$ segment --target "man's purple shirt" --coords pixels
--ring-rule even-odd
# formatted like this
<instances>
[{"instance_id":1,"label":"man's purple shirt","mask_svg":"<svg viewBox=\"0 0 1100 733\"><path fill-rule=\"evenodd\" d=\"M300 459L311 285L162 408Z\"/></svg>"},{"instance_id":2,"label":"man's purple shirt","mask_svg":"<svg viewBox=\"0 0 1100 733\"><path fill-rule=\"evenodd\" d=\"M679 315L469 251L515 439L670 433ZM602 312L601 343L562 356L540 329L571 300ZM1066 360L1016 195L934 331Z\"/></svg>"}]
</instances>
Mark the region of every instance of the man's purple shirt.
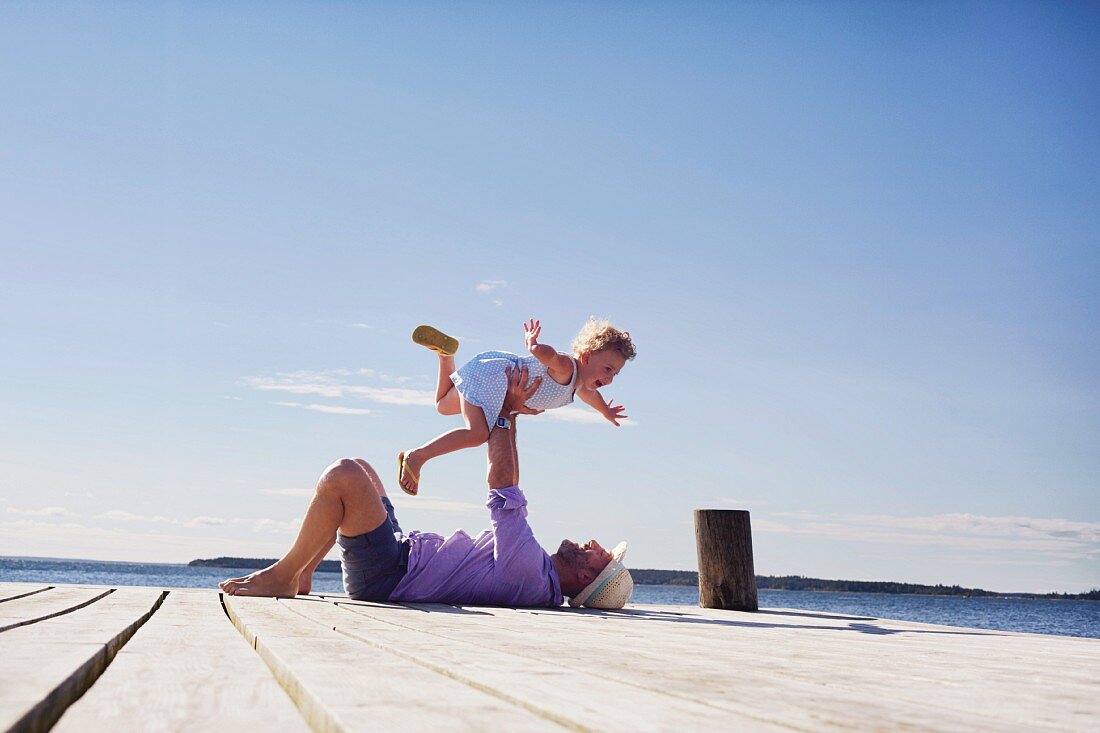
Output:
<instances>
[{"instance_id":1,"label":"man's purple shirt","mask_svg":"<svg viewBox=\"0 0 1100 733\"><path fill-rule=\"evenodd\" d=\"M517 485L489 491L486 505L490 512L492 528L472 538L462 529L448 537L415 531L409 532L410 550L407 573L390 595L390 601L446 603L460 605L490 605L532 607L555 607L563 602L559 579L549 556L537 542L527 521L526 497Z\"/></svg>"}]
</instances>

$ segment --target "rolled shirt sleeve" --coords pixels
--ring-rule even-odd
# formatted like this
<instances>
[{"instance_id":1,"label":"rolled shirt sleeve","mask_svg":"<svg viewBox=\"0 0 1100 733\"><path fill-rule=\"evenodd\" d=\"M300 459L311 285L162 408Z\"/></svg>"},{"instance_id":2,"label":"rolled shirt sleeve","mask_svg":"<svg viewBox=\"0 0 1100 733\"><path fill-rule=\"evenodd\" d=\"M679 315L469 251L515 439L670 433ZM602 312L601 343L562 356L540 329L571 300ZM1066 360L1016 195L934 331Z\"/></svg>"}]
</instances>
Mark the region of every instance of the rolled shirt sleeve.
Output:
<instances>
[{"instance_id":1,"label":"rolled shirt sleeve","mask_svg":"<svg viewBox=\"0 0 1100 733\"><path fill-rule=\"evenodd\" d=\"M490 489L486 505L489 510L495 539L494 558L498 572L508 576L523 575L524 571L542 567L546 554L536 540L527 521L527 500L521 489L516 485L499 489Z\"/></svg>"}]
</instances>

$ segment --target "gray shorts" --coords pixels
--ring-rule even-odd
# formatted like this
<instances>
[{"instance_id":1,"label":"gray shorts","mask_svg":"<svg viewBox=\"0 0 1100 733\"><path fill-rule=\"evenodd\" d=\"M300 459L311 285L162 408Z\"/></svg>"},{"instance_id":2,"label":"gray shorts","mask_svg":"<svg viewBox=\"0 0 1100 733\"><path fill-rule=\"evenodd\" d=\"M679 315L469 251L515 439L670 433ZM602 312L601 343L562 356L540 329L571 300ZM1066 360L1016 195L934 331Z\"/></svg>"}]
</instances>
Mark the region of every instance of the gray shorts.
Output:
<instances>
[{"instance_id":1,"label":"gray shorts","mask_svg":"<svg viewBox=\"0 0 1100 733\"><path fill-rule=\"evenodd\" d=\"M363 534L351 537L337 533L337 543L341 549L341 561L345 591L353 600L386 601L407 571L409 552L409 542L397 522L392 504L384 495L381 499L389 518L375 529Z\"/></svg>"}]
</instances>

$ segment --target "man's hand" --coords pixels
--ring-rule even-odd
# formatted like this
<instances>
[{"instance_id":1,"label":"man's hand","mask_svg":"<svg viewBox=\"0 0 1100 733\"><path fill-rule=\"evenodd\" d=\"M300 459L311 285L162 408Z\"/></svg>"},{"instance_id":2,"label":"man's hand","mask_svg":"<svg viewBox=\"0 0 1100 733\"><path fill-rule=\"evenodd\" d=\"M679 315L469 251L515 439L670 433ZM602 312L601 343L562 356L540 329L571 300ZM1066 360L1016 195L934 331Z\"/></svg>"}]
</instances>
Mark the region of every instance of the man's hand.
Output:
<instances>
[{"instance_id":1,"label":"man's hand","mask_svg":"<svg viewBox=\"0 0 1100 733\"><path fill-rule=\"evenodd\" d=\"M622 413L626 408L622 405L613 405L613 400L609 399L606 404L606 410L604 413L605 418L611 422L617 427L620 426L619 420L627 419L628 415Z\"/></svg>"},{"instance_id":2,"label":"man's hand","mask_svg":"<svg viewBox=\"0 0 1100 733\"><path fill-rule=\"evenodd\" d=\"M508 388L502 408L501 418L513 413L532 415L540 414L543 410L530 409L526 404L527 400L535 394L541 384L542 376L538 377L528 386L529 373L527 368L514 369L510 367L505 370L508 378Z\"/></svg>"},{"instance_id":3,"label":"man's hand","mask_svg":"<svg viewBox=\"0 0 1100 733\"><path fill-rule=\"evenodd\" d=\"M523 324L526 347L530 353L534 354L535 348L539 345L537 340L541 330L541 326L538 320L532 319L527 323Z\"/></svg>"}]
</instances>

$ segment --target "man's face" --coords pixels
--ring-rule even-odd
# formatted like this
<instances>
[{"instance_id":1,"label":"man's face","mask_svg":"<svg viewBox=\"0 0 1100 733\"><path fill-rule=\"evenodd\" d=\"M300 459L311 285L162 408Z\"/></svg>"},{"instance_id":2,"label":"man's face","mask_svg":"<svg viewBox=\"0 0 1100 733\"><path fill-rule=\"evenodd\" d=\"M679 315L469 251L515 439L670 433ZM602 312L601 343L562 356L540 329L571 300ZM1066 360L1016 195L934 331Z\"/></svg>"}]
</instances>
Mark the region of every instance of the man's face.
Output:
<instances>
[{"instance_id":1,"label":"man's face","mask_svg":"<svg viewBox=\"0 0 1100 733\"><path fill-rule=\"evenodd\" d=\"M594 539L582 545L567 539L562 541L556 553L573 568L581 580L587 578L585 585L596 577L607 565L611 559L611 554L606 550Z\"/></svg>"}]
</instances>

